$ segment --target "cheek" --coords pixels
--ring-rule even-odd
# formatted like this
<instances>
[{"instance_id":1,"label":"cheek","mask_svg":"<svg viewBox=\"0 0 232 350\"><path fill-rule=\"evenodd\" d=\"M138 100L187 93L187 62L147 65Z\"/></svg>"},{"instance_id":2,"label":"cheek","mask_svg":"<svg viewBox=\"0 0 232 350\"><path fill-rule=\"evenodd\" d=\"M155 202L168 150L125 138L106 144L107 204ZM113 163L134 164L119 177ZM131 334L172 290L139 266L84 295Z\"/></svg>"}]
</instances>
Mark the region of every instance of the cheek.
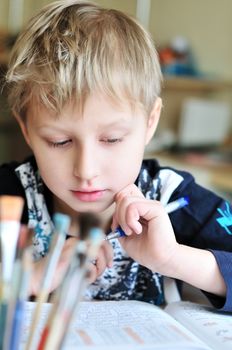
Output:
<instances>
[{"instance_id":1,"label":"cheek","mask_svg":"<svg viewBox=\"0 0 232 350\"><path fill-rule=\"evenodd\" d=\"M39 151L38 154L34 153L36 160L40 173L41 176L46 185L51 189L59 184L61 185L67 178L67 171L68 167L63 160L62 162L58 160L48 152L44 152L42 155Z\"/></svg>"},{"instance_id":2,"label":"cheek","mask_svg":"<svg viewBox=\"0 0 232 350\"><path fill-rule=\"evenodd\" d=\"M144 148L142 143L131 146L125 145L125 148L118 155L113 158L111 162L108 163L108 172L117 186L118 190L120 190L124 187L135 182L140 170L143 158Z\"/></svg>"}]
</instances>

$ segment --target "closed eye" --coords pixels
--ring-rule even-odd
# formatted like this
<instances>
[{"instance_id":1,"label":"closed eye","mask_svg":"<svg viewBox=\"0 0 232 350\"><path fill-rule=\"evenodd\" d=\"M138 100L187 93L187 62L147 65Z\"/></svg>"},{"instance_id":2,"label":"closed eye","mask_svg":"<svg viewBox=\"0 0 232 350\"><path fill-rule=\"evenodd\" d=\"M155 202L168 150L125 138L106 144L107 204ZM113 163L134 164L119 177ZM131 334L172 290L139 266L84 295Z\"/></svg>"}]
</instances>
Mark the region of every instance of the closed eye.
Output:
<instances>
[{"instance_id":1,"label":"closed eye","mask_svg":"<svg viewBox=\"0 0 232 350\"><path fill-rule=\"evenodd\" d=\"M57 142L49 142L51 146L55 148L59 148L59 147L61 148L66 146L70 144L72 141L70 138L69 140L65 140Z\"/></svg>"},{"instance_id":2,"label":"closed eye","mask_svg":"<svg viewBox=\"0 0 232 350\"><path fill-rule=\"evenodd\" d=\"M113 144L118 143L122 141L122 138L108 138L106 139L102 139L101 142L108 143L109 144Z\"/></svg>"}]
</instances>

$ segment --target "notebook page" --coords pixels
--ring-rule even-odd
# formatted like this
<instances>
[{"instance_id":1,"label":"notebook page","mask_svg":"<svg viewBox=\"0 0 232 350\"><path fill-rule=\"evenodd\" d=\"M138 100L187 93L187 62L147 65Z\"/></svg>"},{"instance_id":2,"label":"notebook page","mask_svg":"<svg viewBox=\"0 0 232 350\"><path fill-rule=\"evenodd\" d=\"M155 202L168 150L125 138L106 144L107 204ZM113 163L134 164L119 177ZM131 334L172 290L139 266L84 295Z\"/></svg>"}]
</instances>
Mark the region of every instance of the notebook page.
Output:
<instances>
[{"instance_id":1,"label":"notebook page","mask_svg":"<svg viewBox=\"0 0 232 350\"><path fill-rule=\"evenodd\" d=\"M182 302L170 304L164 309L199 337L208 344L211 348L216 350L220 349L227 350L232 350L232 314L218 312L214 309L208 306L205 306L188 302Z\"/></svg>"},{"instance_id":2,"label":"notebook page","mask_svg":"<svg viewBox=\"0 0 232 350\"><path fill-rule=\"evenodd\" d=\"M72 324L65 343L64 350L80 349L83 350L91 349L102 350L120 350L134 350L136 349L149 350L155 349L184 350L192 349L205 350L210 348L205 346L196 338L167 314L157 307L146 303L134 301L111 301L107 302L82 302L78 311L76 319ZM27 303L26 308L26 312L23 329L23 336L21 342L21 350L25 344L28 334L29 326L34 303ZM40 339L41 332L50 308L50 304L45 304L43 310L41 321L37 334L38 340Z\"/></svg>"}]
</instances>

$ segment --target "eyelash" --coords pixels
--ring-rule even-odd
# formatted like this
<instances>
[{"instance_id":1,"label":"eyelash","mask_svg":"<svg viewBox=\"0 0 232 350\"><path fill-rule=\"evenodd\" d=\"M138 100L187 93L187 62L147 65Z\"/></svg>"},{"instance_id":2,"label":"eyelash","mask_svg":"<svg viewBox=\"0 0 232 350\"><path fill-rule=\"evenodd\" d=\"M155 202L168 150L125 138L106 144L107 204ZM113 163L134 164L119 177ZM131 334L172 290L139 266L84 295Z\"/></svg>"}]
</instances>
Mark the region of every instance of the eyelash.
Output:
<instances>
[{"instance_id":1,"label":"eyelash","mask_svg":"<svg viewBox=\"0 0 232 350\"><path fill-rule=\"evenodd\" d=\"M123 140L120 138L113 138L111 139L105 139L101 140L102 142L110 144L113 144L121 142Z\"/></svg>"},{"instance_id":2,"label":"eyelash","mask_svg":"<svg viewBox=\"0 0 232 350\"><path fill-rule=\"evenodd\" d=\"M50 142L50 145L55 148L59 148L60 146L60 148L64 147L71 142L73 141L70 140L63 140L65 141L55 142Z\"/></svg>"},{"instance_id":3,"label":"eyelash","mask_svg":"<svg viewBox=\"0 0 232 350\"><path fill-rule=\"evenodd\" d=\"M54 148L63 148L68 145L68 144L72 142L72 140L63 140L65 141L54 142L50 142L50 145ZM103 139L99 141L106 143L107 144L113 144L111 145L118 143L122 141L122 138L114 138L110 139Z\"/></svg>"}]
</instances>

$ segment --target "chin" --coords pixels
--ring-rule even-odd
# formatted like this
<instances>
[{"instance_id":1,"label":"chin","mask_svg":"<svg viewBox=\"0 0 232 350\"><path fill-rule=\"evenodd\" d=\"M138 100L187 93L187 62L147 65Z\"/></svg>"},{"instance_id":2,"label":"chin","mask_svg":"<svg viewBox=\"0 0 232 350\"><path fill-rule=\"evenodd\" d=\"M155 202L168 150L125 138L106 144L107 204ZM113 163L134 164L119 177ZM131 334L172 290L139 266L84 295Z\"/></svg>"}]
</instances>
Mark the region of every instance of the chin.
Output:
<instances>
[{"instance_id":1,"label":"chin","mask_svg":"<svg viewBox=\"0 0 232 350\"><path fill-rule=\"evenodd\" d=\"M80 204L72 206L71 206L73 210L74 210L78 213L90 212L95 213L100 213L104 211L109 208L112 203L100 203L94 202L96 203L90 202L85 202Z\"/></svg>"}]
</instances>

